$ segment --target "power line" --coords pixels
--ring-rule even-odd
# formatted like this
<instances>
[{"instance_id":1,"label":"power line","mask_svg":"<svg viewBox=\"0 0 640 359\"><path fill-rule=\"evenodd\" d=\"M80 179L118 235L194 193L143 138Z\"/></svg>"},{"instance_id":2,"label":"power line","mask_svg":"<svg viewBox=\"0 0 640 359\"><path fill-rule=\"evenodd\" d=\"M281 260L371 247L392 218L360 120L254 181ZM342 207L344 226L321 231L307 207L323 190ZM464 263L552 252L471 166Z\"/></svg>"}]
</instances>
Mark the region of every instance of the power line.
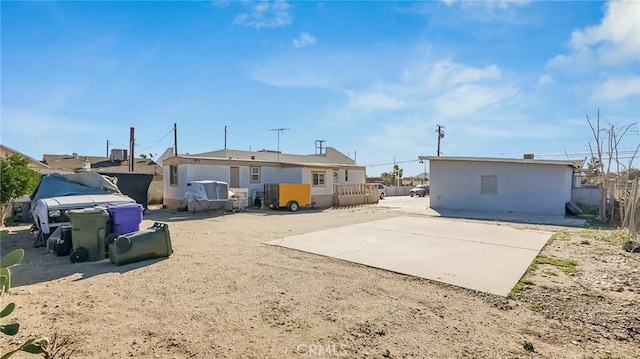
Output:
<instances>
[{"instance_id":1,"label":"power line","mask_svg":"<svg viewBox=\"0 0 640 359\"><path fill-rule=\"evenodd\" d=\"M147 151L146 150L153 147L159 143L167 137L172 133L173 133L174 129L172 128L170 131L157 141L154 144L143 149L142 148L141 152Z\"/></svg>"},{"instance_id":2,"label":"power line","mask_svg":"<svg viewBox=\"0 0 640 359\"><path fill-rule=\"evenodd\" d=\"M591 156L591 152L587 151L582 152L556 153L536 153L535 156L538 157L566 157L567 155L572 156ZM631 154L635 153L636 149L622 149L618 151L618 154ZM516 154L498 153L497 156L518 156L521 154ZM607 151L603 151L603 155L610 153Z\"/></svg>"},{"instance_id":3,"label":"power line","mask_svg":"<svg viewBox=\"0 0 640 359\"><path fill-rule=\"evenodd\" d=\"M573 156L590 156L593 154L590 152L579 152L579 153L549 154L536 154L536 157L564 157L568 155ZM631 155L635 153L637 151L633 150L627 150L623 151L618 151L617 154L620 155L627 155L627 154ZM611 153L607 151L603 151L602 154L607 156ZM611 152L612 157L617 152ZM594 156L598 153L593 153Z\"/></svg>"},{"instance_id":4,"label":"power line","mask_svg":"<svg viewBox=\"0 0 640 359\"><path fill-rule=\"evenodd\" d=\"M407 163L418 162L420 161L416 159L417 160L394 161L396 162L382 163L365 165L363 166L367 167L375 167L391 165L403 163Z\"/></svg>"}]
</instances>

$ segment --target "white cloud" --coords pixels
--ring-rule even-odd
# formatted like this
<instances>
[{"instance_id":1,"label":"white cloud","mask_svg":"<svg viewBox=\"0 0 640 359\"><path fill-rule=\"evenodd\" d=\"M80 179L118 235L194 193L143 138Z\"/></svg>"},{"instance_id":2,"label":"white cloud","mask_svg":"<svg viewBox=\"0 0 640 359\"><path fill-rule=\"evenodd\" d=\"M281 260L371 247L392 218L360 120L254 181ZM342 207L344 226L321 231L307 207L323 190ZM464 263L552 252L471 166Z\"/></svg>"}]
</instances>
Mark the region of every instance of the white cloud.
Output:
<instances>
[{"instance_id":1,"label":"white cloud","mask_svg":"<svg viewBox=\"0 0 640 359\"><path fill-rule=\"evenodd\" d=\"M503 86L497 87L468 84L453 88L430 100L430 106L435 117L447 120L457 120L455 119L469 120L475 117L481 112L485 112L499 108L518 94L519 90L515 87Z\"/></svg>"},{"instance_id":2,"label":"white cloud","mask_svg":"<svg viewBox=\"0 0 640 359\"><path fill-rule=\"evenodd\" d=\"M615 100L623 99L624 98L635 95L640 95L640 76L634 75L629 76L623 76L611 78L602 83L595 84L593 90L593 97L596 101Z\"/></svg>"},{"instance_id":3,"label":"white cloud","mask_svg":"<svg viewBox=\"0 0 640 359\"><path fill-rule=\"evenodd\" d=\"M347 51L335 51L324 54L307 52L293 51L292 52L277 56L252 65L247 68L247 75L254 80L270 85L281 87L322 88L341 92L349 86L345 83L357 76L372 78L369 70L355 64L366 61L366 57Z\"/></svg>"},{"instance_id":4,"label":"white cloud","mask_svg":"<svg viewBox=\"0 0 640 359\"><path fill-rule=\"evenodd\" d=\"M379 126L373 132L361 137L362 142L366 143L370 149L370 153L378 153L378 158L384 157L379 152L380 147L383 146L398 151L404 151L413 152L418 148L424 147L415 145L425 141L425 133L432 134L434 128L431 123L426 121L422 118L418 118L408 115L395 120L383 123Z\"/></svg>"},{"instance_id":5,"label":"white cloud","mask_svg":"<svg viewBox=\"0 0 640 359\"><path fill-rule=\"evenodd\" d=\"M248 74L253 80L277 87L323 88L332 89L337 85L334 78L330 75L322 71L321 66L318 67L303 63L282 63L278 60L272 60L251 68L248 70Z\"/></svg>"},{"instance_id":6,"label":"white cloud","mask_svg":"<svg viewBox=\"0 0 640 359\"><path fill-rule=\"evenodd\" d=\"M501 81L502 74L500 68L494 64L481 67L468 66L448 59L432 62L423 61L393 69L379 69L368 66L367 77L363 80L358 80L358 69L363 68L361 58L354 58L347 55L333 53L326 58L315 55L313 63L308 62L306 57L279 59L274 62L270 61L257 65L249 74L254 80L280 87L320 88L347 95L345 112L351 117L350 123L367 117L373 112L428 112L443 119L462 119L489 108L494 108L504 101L508 101L519 93L519 89ZM391 78L371 78L371 73L380 73ZM345 119L339 115L341 124ZM396 72L397 76L387 74Z\"/></svg>"},{"instance_id":7,"label":"white cloud","mask_svg":"<svg viewBox=\"0 0 640 359\"><path fill-rule=\"evenodd\" d=\"M447 6L451 6L457 3L464 7L476 7L481 6L491 8L496 8L505 9L511 6L524 6L529 4L531 0L486 0L482 1L464 0L442 0Z\"/></svg>"},{"instance_id":8,"label":"white cloud","mask_svg":"<svg viewBox=\"0 0 640 359\"><path fill-rule=\"evenodd\" d=\"M33 137L40 135L44 137L56 132L61 124L65 125L65 135L85 135L97 133L108 130L108 126L95 125L100 121L84 120L86 121L78 121L62 116L51 115L44 111L40 111L33 109L6 108L2 111L3 119L2 130L4 132L16 135L25 135Z\"/></svg>"},{"instance_id":9,"label":"white cloud","mask_svg":"<svg viewBox=\"0 0 640 359\"><path fill-rule=\"evenodd\" d=\"M616 1L608 3L607 10L601 24L587 28L582 31L574 31L571 40L571 46L578 51L590 46L595 46L598 56L601 61L614 63L630 59L638 60L640 53L640 2L636 1Z\"/></svg>"},{"instance_id":10,"label":"white cloud","mask_svg":"<svg viewBox=\"0 0 640 359\"><path fill-rule=\"evenodd\" d=\"M81 120L53 114L49 111L45 110L18 108L2 108L2 136L11 139L11 143L15 148L24 153L38 159L45 153L66 153L88 151L84 153L99 153L88 149L98 143L102 143L104 138L115 138L110 136L114 131L114 127L107 125L99 125L105 121L85 118ZM64 131L60 131L61 125L65 126Z\"/></svg>"},{"instance_id":11,"label":"white cloud","mask_svg":"<svg viewBox=\"0 0 640 359\"><path fill-rule=\"evenodd\" d=\"M551 75L547 74L542 74L538 79L536 85L537 88L541 88L546 86L552 83L553 82L553 78Z\"/></svg>"},{"instance_id":12,"label":"white cloud","mask_svg":"<svg viewBox=\"0 0 640 359\"><path fill-rule=\"evenodd\" d=\"M250 12L244 13L237 16L234 21L235 24L258 28L269 28L284 27L290 25L292 22L292 17L290 13L291 6L285 1L281 0L274 1L276 2L264 1L255 4Z\"/></svg>"},{"instance_id":13,"label":"white cloud","mask_svg":"<svg viewBox=\"0 0 640 359\"><path fill-rule=\"evenodd\" d=\"M293 39L293 46L296 48L300 48L308 46L316 43L316 38L308 33L304 32L301 32L297 38Z\"/></svg>"},{"instance_id":14,"label":"white cloud","mask_svg":"<svg viewBox=\"0 0 640 359\"><path fill-rule=\"evenodd\" d=\"M352 91L349 91L351 105L357 108L373 110L397 110L405 107L406 105L403 101L389 94L377 92L365 93L356 93Z\"/></svg>"},{"instance_id":15,"label":"white cloud","mask_svg":"<svg viewBox=\"0 0 640 359\"><path fill-rule=\"evenodd\" d=\"M445 60L432 64L428 64L421 68L408 69L404 71L403 77L410 82L412 76L421 75L425 75L425 85L430 88L435 88L444 86L449 87L490 79L499 79L501 75L500 69L495 64L480 68L466 66L462 64L453 62L449 60Z\"/></svg>"},{"instance_id":16,"label":"white cloud","mask_svg":"<svg viewBox=\"0 0 640 359\"><path fill-rule=\"evenodd\" d=\"M638 61L640 57L640 1L609 1L606 6L605 14L600 24L580 30L576 30L572 33L569 45L571 50L570 54L561 54L549 61L548 66L571 66L581 68L590 68L593 64L606 65L614 65L631 61Z\"/></svg>"}]
</instances>

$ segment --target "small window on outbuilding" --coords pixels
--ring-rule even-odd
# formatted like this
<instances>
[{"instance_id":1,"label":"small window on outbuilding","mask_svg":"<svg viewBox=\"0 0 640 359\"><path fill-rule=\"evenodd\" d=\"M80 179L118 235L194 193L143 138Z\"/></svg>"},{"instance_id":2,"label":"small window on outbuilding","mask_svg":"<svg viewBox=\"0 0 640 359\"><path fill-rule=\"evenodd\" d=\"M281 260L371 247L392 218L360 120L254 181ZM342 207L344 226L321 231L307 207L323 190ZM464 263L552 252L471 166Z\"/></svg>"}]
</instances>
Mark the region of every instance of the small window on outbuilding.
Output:
<instances>
[{"instance_id":1,"label":"small window on outbuilding","mask_svg":"<svg viewBox=\"0 0 640 359\"><path fill-rule=\"evenodd\" d=\"M333 172L333 183L336 184L338 183L339 179L339 173L337 169L334 169Z\"/></svg>"},{"instance_id":2,"label":"small window on outbuilding","mask_svg":"<svg viewBox=\"0 0 640 359\"><path fill-rule=\"evenodd\" d=\"M497 194L497 175L484 175L482 176L481 177L481 189L480 193L483 194Z\"/></svg>"},{"instance_id":3,"label":"small window on outbuilding","mask_svg":"<svg viewBox=\"0 0 640 359\"><path fill-rule=\"evenodd\" d=\"M260 167L250 167L250 171L251 175L250 182L254 183L258 183L261 181L260 176Z\"/></svg>"},{"instance_id":4,"label":"small window on outbuilding","mask_svg":"<svg viewBox=\"0 0 640 359\"><path fill-rule=\"evenodd\" d=\"M171 165L169 166L170 174L170 185L173 186L178 186L178 166L176 165Z\"/></svg>"},{"instance_id":5,"label":"small window on outbuilding","mask_svg":"<svg viewBox=\"0 0 640 359\"><path fill-rule=\"evenodd\" d=\"M345 169L345 182L348 182L348 170Z\"/></svg>"}]
</instances>

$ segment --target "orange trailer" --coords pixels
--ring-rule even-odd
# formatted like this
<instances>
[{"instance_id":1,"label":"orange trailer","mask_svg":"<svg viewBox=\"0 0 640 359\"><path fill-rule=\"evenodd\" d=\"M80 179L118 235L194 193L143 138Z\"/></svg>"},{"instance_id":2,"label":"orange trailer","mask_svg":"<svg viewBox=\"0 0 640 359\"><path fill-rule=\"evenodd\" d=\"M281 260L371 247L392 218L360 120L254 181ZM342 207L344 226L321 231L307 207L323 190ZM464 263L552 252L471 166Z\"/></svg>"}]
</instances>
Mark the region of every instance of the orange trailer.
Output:
<instances>
[{"instance_id":1,"label":"orange trailer","mask_svg":"<svg viewBox=\"0 0 640 359\"><path fill-rule=\"evenodd\" d=\"M304 207L312 205L311 194L311 188L310 184L288 183L276 183L272 184L264 184L265 204L271 208L276 209L287 207L291 212L296 212L300 207Z\"/></svg>"}]
</instances>

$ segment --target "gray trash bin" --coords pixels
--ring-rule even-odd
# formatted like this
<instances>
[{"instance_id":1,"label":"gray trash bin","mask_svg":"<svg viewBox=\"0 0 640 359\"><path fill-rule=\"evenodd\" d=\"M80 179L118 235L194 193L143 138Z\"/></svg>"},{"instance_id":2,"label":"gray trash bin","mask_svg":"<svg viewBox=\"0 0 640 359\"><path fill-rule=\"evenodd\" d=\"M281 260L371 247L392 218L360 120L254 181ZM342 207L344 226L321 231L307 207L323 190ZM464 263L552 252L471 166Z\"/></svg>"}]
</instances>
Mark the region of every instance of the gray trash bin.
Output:
<instances>
[{"instance_id":1,"label":"gray trash bin","mask_svg":"<svg viewBox=\"0 0 640 359\"><path fill-rule=\"evenodd\" d=\"M147 229L119 236L111 243L109 243L109 257L112 263L116 265L121 265L151 259L163 257L169 257L173 252L168 226L166 223L155 222L153 226Z\"/></svg>"}]
</instances>

